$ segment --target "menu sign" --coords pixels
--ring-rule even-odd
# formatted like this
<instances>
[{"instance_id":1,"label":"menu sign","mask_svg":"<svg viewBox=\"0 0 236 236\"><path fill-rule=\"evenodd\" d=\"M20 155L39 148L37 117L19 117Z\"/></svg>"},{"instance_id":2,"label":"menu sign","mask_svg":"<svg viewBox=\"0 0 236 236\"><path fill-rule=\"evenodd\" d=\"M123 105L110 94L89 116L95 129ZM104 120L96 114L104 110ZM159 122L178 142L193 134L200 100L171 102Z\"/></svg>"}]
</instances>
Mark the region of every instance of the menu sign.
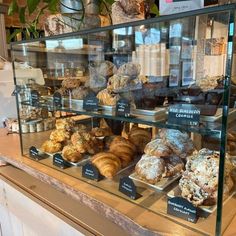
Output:
<instances>
[{"instance_id":1,"label":"menu sign","mask_svg":"<svg viewBox=\"0 0 236 236\"><path fill-rule=\"evenodd\" d=\"M33 106L37 106L39 103L39 95L38 91L34 90L32 90L31 93L31 105Z\"/></svg>"},{"instance_id":2,"label":"menu sign","mask_svg":"<svg viewBox=\"0 0 236 236\"><path fill-rule=\"evenodd\" d=\"M130 104L128 100L126 99L122 99L124 98L120 99L117 101L116 108L116 116L119 116L126 117L130 116Z\"/></svg>"},{"instance_id":3,"label":"menu sign","mask_svg":"<svg viewBox=\"0 0 236 236\"><path fill-rule=\"evenodd\" d=\"M62 105L62 97L60 93L59 92L55 92L53 96L53 104L58 107L61 107Z\"/></svg>"},{"instance_id":4,"label":"menu sign","mask_svg":"<svg viewBox=\"0 0 236 236\"><path fill-rule=\"evenodd\" d=\"M119 187L119 191L121 192L132 199L135 200L141 197L141 195L137 193L137 189L133 181L134 180L132 180L128 177L124 177L120 179Z\"/></svg>"},{"instance_id":5,"label":"menu sign","mask_svg":"<svg viewBox=\"0 0 236 236\"><path fill-rule=\"evenodd\" d=\"M94 95L96 94L89 94L83 101L83 109L87 111L92 111L96 110L94 111L98 110L99 101L98 100L96 96Z\"/></svg>"},{"instance_id":6,"label":"menu sign","mask_svg":"<svg viewBox=\"0 0 236 236\"><path fill-rule=\"evenodd\" d=\"M197 126L199 125L200 117L200 109L199 109L195 106L191 104L177 104L169 107L168 112L168 123L173 124L184 125Z\"/></svg>"},{"instance_id":7,"label":"menu sign","mask_svg":"<svg viewBox=\"0 0 236 236\"><path fill-rule=\"evenodd\" d=\"M167 206L167 213L169 214L185 220L194 223L196 223L198 219L197 210L197 208L195 207L189 202L185 199L180 197L173 197L175 198L168 199Z\"/></svg>"},{"instance_id":8,"label":"menu sign","mask_svg":"<svg viewBox=\"0 0 236 236\"><path fill-rule=\"evenodd\" d=\"M86 163L82 168L82 177L83 177L97 181L100 181L103 177L100 173L98 169L93 165L90 163Z\"/></svg>"},{"instance_id":9,"label":"menu sign","mask_svg":"<svg viewBox=\"0 0 236 236\"><path fill-rule=\"evenodd\" d=\"M70 166L68 162L67 162L62 158L61 154L57 153L53 155L53 165L54 165L63 169L68 168Z\"/></svg>"}]
</instances>

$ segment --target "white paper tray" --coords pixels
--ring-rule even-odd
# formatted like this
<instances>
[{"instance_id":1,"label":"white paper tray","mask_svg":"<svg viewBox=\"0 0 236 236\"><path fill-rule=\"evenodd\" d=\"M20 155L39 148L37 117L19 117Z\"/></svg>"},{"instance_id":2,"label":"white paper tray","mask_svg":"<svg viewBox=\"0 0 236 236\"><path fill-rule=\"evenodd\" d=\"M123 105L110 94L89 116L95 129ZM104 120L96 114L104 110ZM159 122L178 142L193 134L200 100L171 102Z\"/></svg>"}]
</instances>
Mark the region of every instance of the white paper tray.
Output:
<instances>
[{"instance_id":1,"label":"white paper tray","mask_svg":"<svg viewBox=\"0 0 236 236\"><path fill-rule=\"evenodd\" d=\"M179 173L172 177L166 178L161 178L161 180L154 185L146 182L145 181L140 179L136 173L132 173L129 177L136 182L139 183L143 184L157 190L161 190L162 191L175 181L181 177L181 173Z\"/></svg>"}]
</instances>

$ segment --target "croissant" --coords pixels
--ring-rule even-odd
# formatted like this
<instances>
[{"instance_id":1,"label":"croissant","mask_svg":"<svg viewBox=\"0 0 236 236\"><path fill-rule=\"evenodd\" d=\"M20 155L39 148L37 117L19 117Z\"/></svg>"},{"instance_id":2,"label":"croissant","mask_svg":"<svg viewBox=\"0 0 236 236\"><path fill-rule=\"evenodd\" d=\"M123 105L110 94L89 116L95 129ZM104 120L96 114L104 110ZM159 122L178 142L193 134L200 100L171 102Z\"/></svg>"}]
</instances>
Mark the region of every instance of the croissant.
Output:
<instances>
[{"instance_id":1,"label":"croissant","mask_svg":"<svg viewBox=\"0 0 236 236\"><path fill-rule=\"evenodd\" d=\"M68 161L75 162L79 161L82 157L80 153L78 152L76 147L71 144L66 146L65 146L62 151L63 160L64 159Z\"/></svg>"},{"instance_id":2,"label":"croissant","mask_svg":"<svg viewBox=\"0 0 236 236\"><path fill-rule=\"evenodd\" d=\"M116 173L120 170L121 166L121 162L119 158L114 154L109 152L102 152L93 156L91 160L93 165L95 165L98 169L100 173L104 176L108 178L110 178L114 177Z\"/></svg>"}]
</instances>

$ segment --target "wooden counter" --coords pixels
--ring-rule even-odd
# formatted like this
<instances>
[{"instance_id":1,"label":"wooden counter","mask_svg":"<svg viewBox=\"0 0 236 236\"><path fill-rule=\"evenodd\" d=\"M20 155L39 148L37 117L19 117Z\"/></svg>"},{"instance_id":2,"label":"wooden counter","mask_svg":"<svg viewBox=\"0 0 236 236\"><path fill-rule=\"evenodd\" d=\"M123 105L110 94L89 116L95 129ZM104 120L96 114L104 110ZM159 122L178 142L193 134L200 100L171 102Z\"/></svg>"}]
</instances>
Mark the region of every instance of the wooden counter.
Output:
<instances>
[{"instance_id":1,"label":"wooden counter","mask_svg":"<svg viewBox=\"0 0 236 236\"><path fill-rule=\"evenodd\" d=\"M48 167L30 159L21 156L20 151L19 136L16 134L6 135L6 131L0 128L0 160L6 161L6 162L15 166L41 181L50 185L61 192L64 193L98 213L103 217L105 217L131 235L151 235L161 235L188 236L203 235L196 231L192 231L189 227L182 226L181 223L177 224L172 220L156 214L133 203L111 194L89 184ZM226 230L224 235L227 236L236 235L236 230L234 226L234 221L236 225L236 218Z\"/></svg>"}]
</instances>

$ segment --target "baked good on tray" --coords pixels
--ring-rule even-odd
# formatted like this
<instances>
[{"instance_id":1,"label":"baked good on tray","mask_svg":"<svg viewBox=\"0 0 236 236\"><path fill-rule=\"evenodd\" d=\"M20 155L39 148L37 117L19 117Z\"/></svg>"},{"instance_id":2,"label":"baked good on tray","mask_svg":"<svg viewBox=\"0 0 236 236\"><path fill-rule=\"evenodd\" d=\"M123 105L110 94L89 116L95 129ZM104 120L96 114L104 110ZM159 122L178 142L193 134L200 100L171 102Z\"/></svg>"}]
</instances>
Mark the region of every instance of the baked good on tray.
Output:
<instances>
[{"instance_id":1,"label":"baked good on tray","mask_svg":"<svg viewBox=\"0 0 236 236\"><path fill-rule=\"evenodd\" d=\"M96 128L93 128L91 132L92 132L92 134L96 137L101 137L108 136L112 135L112 131L111 131L110 127L102 127L104 128L98 127L94 127Z\"/></svg>"},{"instance_id":2,"label":"baked good on tray","mask_svg":"<svg viewBox=\"0 0 236 236\"><path fill-rule=\"evenodd\" d=\"M110 152L101 152L93 156L91 160L92 164L96 166L101 174L106 177L109 178L113 178L117 172L121 169L121 162L119 158L114 154Z\"/></svg>"},{"instance_id":3,"label":"baked good on tray","mask_svg":"<svg viewBox=\"0 0 236 236\"><path fill-rule=\"evenodd\" d=\"M160 157L167 157L171 155L172 154L172 150L166 145L162 139L155 139L153 140L147 144L144 150L144 151L146 154L155 156Z\"/></svg>"},{"instance_id":4,"label":"baked good on tray","mask_svg":"<svg viewBox=\"0 0 236 236\"><path fill-rule=\"evenodd\" d=\"M115 106L117 101L121 98L120 97L118 94L113 93L107 89L105 89L101 90L97 95L97 99L98 98L100 104L102 105Z\"/></svg>"},{"instance_id":5,"label":"baked good on tray","mask_svg":"<svg viewBox=\"0 0 236 236\"><path fill-rule=\"evenodd\" d=\"M128 135L128 139L136 146L138 153L143 153L145 147L147 143L149 143L151 140L151 133L146 129L141 128L133 126L131 130Z\"/></svg>"},{"instance_id":6,"label":"baked good on tray","mask_svg":"<svg viewBox=\"0 0 236 236\"><path fill-rule=\"evenodd\" d=\"M44 142L41 147L40 150L44 152L51 153L55 153L61 151L62 148L62 144L58 142L52 140L48 140Z\"/></svg>"},{"instance_id":7,"label":"baked good on tray","mask_svg":"<svg viewBox=\"0 0 236 236\"><path fill-rule=\"evenodd\" d=\"M88 95L90 91L87 87L82 86L80 87L79 87L72 89L72 93L71 91L72 97L73 99L77 99L82 100Z\"/></svg>"},{"instance_id":8,"label":"baked good on tray","mask_svg":"<svg viewBox=\"0 0 236 236\"><path fill-rule=\"evenodd\" d=\"M67 78L63 80L62 83L62 87L63 87L67 89L73 89L79 87L81 85L81 81L77 79Z\"/></svg>"},{"instance_id":9,"label":"baked good on tray","mask_svg":"<svg viewBox=\"0 0 236 236\"><path fill-rule=\"evenodd\" d=\"M181 158L175 155L174 155L172 156L171 156L164 158L163 159L165 163L165 172L163 173L163 177L171 177L177 175L175 174L180 173L182 172L184 168L184 164Z\"/></svg>"},{"instance_id":10,"label":"baked good on tray","mask_svg":"<svg viewBox=\"0 0 236 236\"><path fill-rule=\"evenodd\" d=\"M190 156L186 164L186 169L182 177L179 182L179 186L181 190L181 194L183 198L185 198L189 201L195 206L206 205L212 205L216 204L217 198L218 181L219 165L219 153L208 149L204 148ZM233 186L233 182L230 173L233 167L227 158L226 158L225 162L224 193L225 196L228 195Z\"/></svg>"},{"instance_id":11,"label":"baked good on tray","mask_svg":"<svg viewBox=\"0 0 236 236\"><path fill-rule=\"evenodd\" d=\"M72 131L75 124L76 123L72 120L74 119L69 118L66 118L62 119L57 119L56 122L55 127L56 125L56 129L64 129L68 131Z\"/></svg>"},{"instance_id":12,"label":"baked good on tray","mask_svg":"<svg viewBox=\"0 0 236 236\"><path fill-rule=\"evenodd\" d=\"M136 164L135 168L135 172L138 176L141 179L148 183L152 184L156 184L162 177L163 172L164 174L165 168L165 164L163 159L161 158L156 158L155 156L151 156L147 154L144 154L141 158L139 162Z\"/></svg>"},{"instance_id":13,"label":"baked good on tray","mask_svg":"<svg viewBox=\"0 0 236 236\"><path fill-rule=\"evenodd\" d=\"M80 154L75 146L71 144L70 144L66 146L65 145L62 151L62 155L63 159L64 159L71 162L78 162L82 157L82 155Z\"/></svg>"},{"instance_id":14,"label":"baked good on tray","mask_svg":"<svg viewBox=\"0 0 236 236\"><path fill-rule=\"evenodd\" d=\"M50 140L52 140L56 142L63 142L70 139L70 133L67 131L63 129L55 129L57 130L53 130L50 135Z\"/></svg>"}]
</instances>

